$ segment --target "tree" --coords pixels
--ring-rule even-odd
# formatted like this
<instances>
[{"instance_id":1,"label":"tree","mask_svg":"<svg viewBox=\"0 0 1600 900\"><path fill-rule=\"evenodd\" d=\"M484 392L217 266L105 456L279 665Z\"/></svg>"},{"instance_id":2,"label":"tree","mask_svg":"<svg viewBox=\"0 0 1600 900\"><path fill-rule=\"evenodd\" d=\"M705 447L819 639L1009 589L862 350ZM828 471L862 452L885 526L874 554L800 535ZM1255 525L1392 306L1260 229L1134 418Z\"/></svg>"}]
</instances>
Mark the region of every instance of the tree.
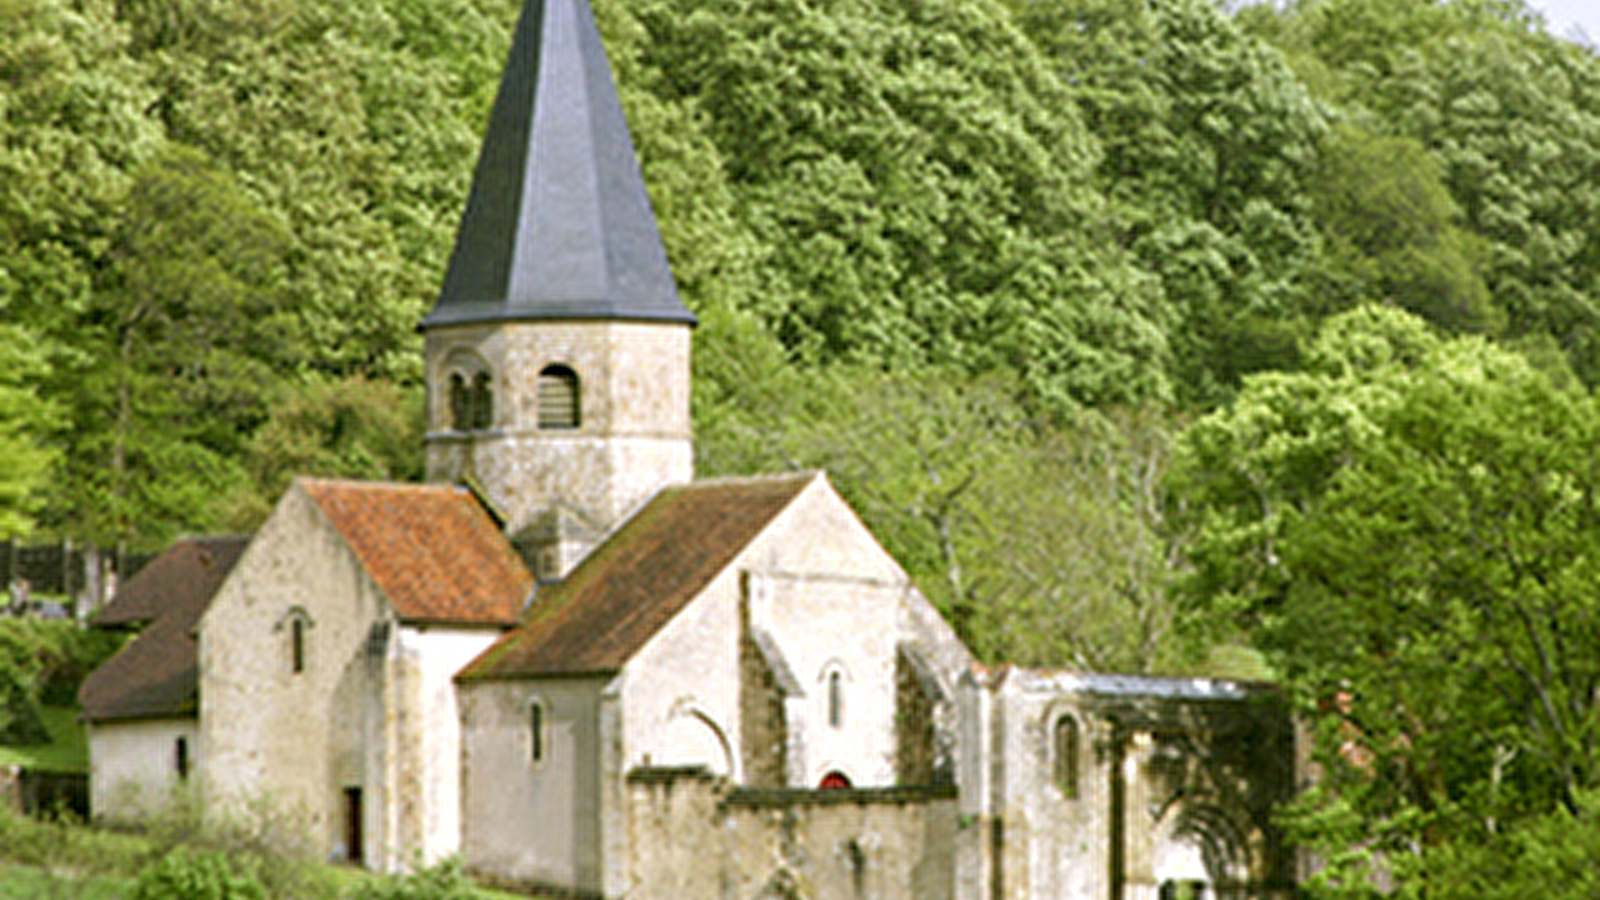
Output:
<instances>
[{"instance_id":1,"label":"tree","mask_svg":"<svg viewBox=\"0 0 1600 900\"><path fill-rule=\"evenodd\" d=\"M42 498L47 476L57 452L49 440L54 424L54 408L38 396L36 384L48 368L29 333L14 326L0 326L0 459L5 461L0 468L0 538L7 539L25 535L31 530L35 513Z\"/></svg>"},{"instance_id":2,"label":"tree","mask_svg":"<svg viewBox=\"0 0 1600 900\"><path fill-rule=\"evenodd\" d=\"M1286 5L1262 4L1241 17L1253 30L1281 47L1325 101L1343 108L1346 117L1374 134L1417 142L1431 154L1461 216L1460 224L1487 246L1479 273L1495 311L1491 324L1503 320L1510 337L1552 336L1560 343L1579 376L1590 386L1600 383L1600 346L1594 342L1600 247L1592 224L1600 213L1600 193L1594 189L1600 169L1600 54L1547 34L1518 0L1320 0ZM1445 287L1470 283L1449 275L1453 266L1434 266L1429 279ZM1441 321L1466 311L1457 288L1432 301L1454 306ZM1417 174L1417 164L1401 159L1403 172Z\"/></svg>"},{"instance_id":3,"label":"tree","mask_svg":"<svg viewBox=\"0 0 1600 900\"><path fill-rule=\"evenodd\" d=\"M1167 427L1159 413L1083 413L1061 426L1029 404L1021 380L998 374L974 378L932 368L901 375L845 366L806 373L784 366L782 351L747 331L737 345L716 341L701 346L697 389L697 459L702 474L739 474L780 469L824 468L879 538L981 658L1026 664L1068 666L1087 670L1170 671L1184 666L1173 640L1174 608L1166 588L1171 560L1161 537L1161 475L1166 461Z\"/></svg>"},{"instance_id":4,"label":"tree","mask_svg":"<svg viewBox=\"0 0 1600 900\"><path fill-rule=\"evenodd\" d=\"M1142 277L1105 227L1102 204L1085 177L1095 152L1059 82L994 2L839 3L822 13L794 0L757 4L653 0L630 11L648 35L638 54L639 71L652 94L701 116L704 133L719 152L740 222L760 247L753 290L740 300L796 358L810 364L851 363L907 369L930 364L975 373L1004 368L1015 372L1053 409L1166 395L1164 310L1149 278Z\"/></svg>"},{"instance_id":5,"label":"tree","mask_svg":"<svg viewBox=\"0 0 1600 900\"><path fill-rule=\"evenodd\" d=\"M1364 308L1332 321L1313 350L1311 371L1250 379L1235 406L1199 422L1181 436L1173 481L1195 567L1186 597L1205 614L1228 618L1263 649L1305 711L1324 722L1318 737L1325 783L1301 811L1302 837L1329 850L1349 850L1340 821L1355 822L1388 867L1410 872L1409 858L1542 814L1578 816L1600 770L1600 609L1591 597L1600 561L1600 473L1590 452L1600 428L1600 411L1586 391L1561 389L1521 358L1477 338L1440 341L1415 320L1392 310Z\"/></svg>"},{"instance_id":6,"label":"tree","mask_svg":"<svg viewBox=\"0 0 1600 900\"><path fill-rule=\"evenodd\" d=\"M1144 269L1158 277L1171 308L1174 382L1184 405L1206 407L1228 398L1246 372L1293 366L1296 343L1316 308L1310 278L1317 270L1321 246L1311 216L1311 184L1329 112L1313 100L1276 51L1244 32L1208 0L1159 0L1135 4L1116 0L1015 0L1010 5L1020 26L1042 49L1104 149L1095 173L1096 182L1111 199L1122 242L1133 249Z\"/></svg>"},{"instance_id":7,"label":"tree","mask_svg":"<svg viewBox=\"0 0 1600 900\"><path fill-rule=\"evenodd\" d=\"M1318 219L1329 238L1330 260L1342 305L1374 302L1395 304L1450 332L1497 333L1504 325L1504 313L1492 305L1481 273L1487 265L1487 242L1457 225L1458 211L1442 179L1439 163L1415 140L1402 137L1382 137L1349 125L1337 129L1324 158L1315 191Z\"/></svg>"}]
</instances>

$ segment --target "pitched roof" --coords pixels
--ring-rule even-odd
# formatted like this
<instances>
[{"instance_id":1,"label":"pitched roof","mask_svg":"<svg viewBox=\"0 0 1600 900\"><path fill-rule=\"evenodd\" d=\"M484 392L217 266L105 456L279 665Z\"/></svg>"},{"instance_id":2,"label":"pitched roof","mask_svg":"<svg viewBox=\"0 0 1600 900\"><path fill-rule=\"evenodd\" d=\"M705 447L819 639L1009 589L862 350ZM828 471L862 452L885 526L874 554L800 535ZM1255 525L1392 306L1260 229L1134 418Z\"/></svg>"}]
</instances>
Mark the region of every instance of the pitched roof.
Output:
<instances>
[{"instance_id":1,"label":"pitched roof","mask_svg":"<svg viewBox=\"0 0 1600 900\"><path fill-rule=\"evenodd\" d=\"M467 490L453 486L347 482L304 479L298 482L323 512L394 607L402 622L509 625L516 621L533 589L534 578L481 504Z\"/></svg>"},{"instance_id":2,"label":"pitched roof","mask_svg":"<svg viewBox=\"0 0 1600 900\"><path fill-rule=\"evenodd\" d=\"M79 701L89 722L195 715L198 695L198 658L193 629L248 544L248 537L193 538L176 543L120 588L112 602L94 618L92 624L101 627L147 626L137 639L88 676L80 688Z\"/></svg>"},{"instance_id":3,"label":"pitched roof","mask_svg":"<svg viewBox=\"0 0 1600 900\"><path fill-rule=\"evenodd\" d=\"M588 0L527 0L517 28L441 294L422 326L537 319L623 319L695 323L679 298Z\"/></svg>"},{"instance_id":4,"label":"pitched roof","mask_svg":"<svg viewBox=\"0 0 1600 900\"><path fill-rule=\"evenodd\" d=\"M706 481L664 490L573 571L567 580L542 590L516 627L457 676L463 679L614 673L706 588L818 475L806 474L778 477Z\"/></svg>"}]
</instances>

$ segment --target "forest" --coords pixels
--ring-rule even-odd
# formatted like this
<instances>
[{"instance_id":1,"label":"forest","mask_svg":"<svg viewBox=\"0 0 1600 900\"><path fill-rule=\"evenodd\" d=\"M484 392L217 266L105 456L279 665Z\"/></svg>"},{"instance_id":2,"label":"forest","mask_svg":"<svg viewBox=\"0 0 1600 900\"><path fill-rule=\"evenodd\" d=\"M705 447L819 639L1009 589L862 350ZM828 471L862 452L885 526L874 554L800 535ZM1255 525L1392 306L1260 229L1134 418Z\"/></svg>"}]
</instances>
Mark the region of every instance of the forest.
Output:
<instances>
[{"instance_id":1,"label":"forest","mask_svg":"<svg viewBox=\"0 0 1600 900\"><path fill-rule=\"evenodd\" d=\"M1600 432L1600 54L1552 35L1519 0L1313 0L1219 5L1213 0L593 0L683 299L697 313L694 410L700 476L823 467L983 659L1112 671L1223 674L1274 679L1318 731L1323 778L1284 819L1296 838L1327 853L1316 896L1366 896L1387 878L1417 897L1595 896L1600 884L1588 858L1600 839ZM294 475L421 478L420 321L440 284L520 0L0 0L0 538L34 535L152 550L183 534L252 530Z\"/></svg>"}]
</instances>

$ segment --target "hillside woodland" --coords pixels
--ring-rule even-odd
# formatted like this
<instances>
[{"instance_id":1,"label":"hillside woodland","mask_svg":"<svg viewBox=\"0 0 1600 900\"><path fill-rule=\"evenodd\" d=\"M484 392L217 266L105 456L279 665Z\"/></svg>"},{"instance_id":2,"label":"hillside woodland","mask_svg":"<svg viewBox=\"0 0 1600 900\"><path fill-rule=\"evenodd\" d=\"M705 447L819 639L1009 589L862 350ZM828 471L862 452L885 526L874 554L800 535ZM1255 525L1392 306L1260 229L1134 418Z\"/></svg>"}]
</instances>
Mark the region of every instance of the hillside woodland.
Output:
<instances>
[{"instance_id":1,"label":"hillside woodland","mask_svg":"<svg viewBox=\"0 0 1600 900\"><path fill-rule=\"evenodd\" d=\"M1303 0L1228 8L1194 0L594 0L684 301L698 314L694 408L701 475L824 467L982 657L1123 671L1249 671L1272 676L1323 728L1325 778L1290 817L1302 840L1334 852L1317 891L1362 895L1377 864L1427 896L1592 896L1600 798L1600 500L1600 407L1600 55L1552 36L1518 0ZM421 476L419 320L437 292L519 2L515 0L0 0L0 537L33 533L152 549L183 533L252 529L295 473L408 480Z\"/></svg>"}]
</instances>

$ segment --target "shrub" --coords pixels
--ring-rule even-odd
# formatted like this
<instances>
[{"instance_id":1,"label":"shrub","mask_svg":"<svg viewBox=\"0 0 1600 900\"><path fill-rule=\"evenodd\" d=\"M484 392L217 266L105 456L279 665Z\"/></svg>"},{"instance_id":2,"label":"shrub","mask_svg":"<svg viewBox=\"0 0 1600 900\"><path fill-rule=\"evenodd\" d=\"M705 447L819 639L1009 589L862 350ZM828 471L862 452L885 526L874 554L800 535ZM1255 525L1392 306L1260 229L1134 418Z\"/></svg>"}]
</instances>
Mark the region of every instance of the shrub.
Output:
<instances>
[{"instance_id":1,"label":"shrub","mask_svg":"<svg viewBox=\"0 0 1600 900\"><path fill-rule=\"evenodd\" d=\"M488 896L477 889L458 859L451 858L435 866L421 869L411 874L387 876L369 881L359 886L347 896L347 900L487 900Z\"/></svg>"},{"instance_id":2,"label":"shrub","mask_svg":"<svg viewBox=\"0 0 1600 900\"><path fill-rule=\"evenodd\" d=\"M139 875L129 895L129 900L266 900L266 891L255 873L255 867L247 862L235 862L221 853L192 851L179 847Z\"/></svg>"}]
</instances>

